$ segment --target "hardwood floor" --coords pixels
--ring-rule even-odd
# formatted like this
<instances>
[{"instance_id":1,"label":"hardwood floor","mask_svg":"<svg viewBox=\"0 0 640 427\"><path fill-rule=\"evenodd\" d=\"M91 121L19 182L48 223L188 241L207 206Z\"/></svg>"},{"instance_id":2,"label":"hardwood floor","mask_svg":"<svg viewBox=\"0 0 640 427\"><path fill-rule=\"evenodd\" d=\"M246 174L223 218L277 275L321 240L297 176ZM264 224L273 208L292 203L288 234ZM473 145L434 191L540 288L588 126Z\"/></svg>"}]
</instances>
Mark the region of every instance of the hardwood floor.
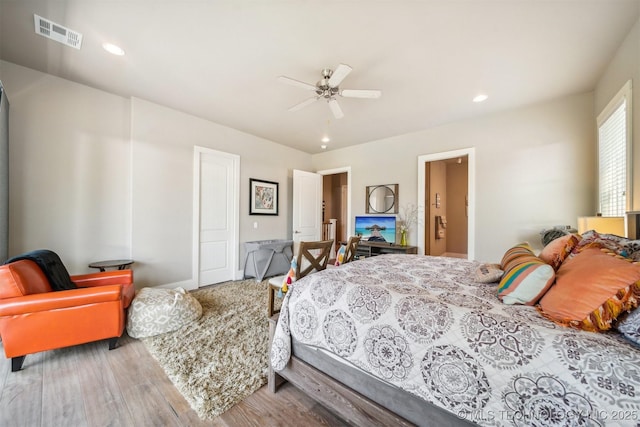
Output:
<instances>
[{"instance_id":1,"label":"hardwood floor","mask_svg":"<svg viewBox=\"0 0 640 427\"><path fill-rule=\"evenodd\" d=\"M12 373L10 360L6 359L0 342L0 426L42 427L57 426L213 426L220 427L305 425L305 427L346 425L342 420L289 384L283 384L275 395L265 386L214 420L204 421L199 419L140 341L130 338L126 334L120 339L118 348L109 352L107 341L104 341L28 355L21 371Z\"/></svg>"}]
</instances>

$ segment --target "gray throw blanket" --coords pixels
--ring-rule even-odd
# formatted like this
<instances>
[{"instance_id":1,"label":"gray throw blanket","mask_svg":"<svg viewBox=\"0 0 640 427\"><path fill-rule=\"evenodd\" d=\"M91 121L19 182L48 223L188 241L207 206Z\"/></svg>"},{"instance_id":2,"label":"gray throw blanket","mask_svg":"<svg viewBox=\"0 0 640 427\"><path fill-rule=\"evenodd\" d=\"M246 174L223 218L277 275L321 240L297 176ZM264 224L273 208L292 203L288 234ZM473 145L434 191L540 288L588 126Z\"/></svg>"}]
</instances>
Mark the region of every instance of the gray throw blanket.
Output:
<instances>
[{"instance_id":1,"label":"gray throw blanket","mask_svg":"<svg viewBox=\"0 0 640 427\"><path fill-rule=\"evenodd\" d=\"M61 260L57 254L50 250L40 249L25 253L9 259L4 263L6 264L20 260L30 260L35 262L40 268L48 280L53 291L76 289L76 285L71 279L69 274Z\"/></svg>"}]
</instances>

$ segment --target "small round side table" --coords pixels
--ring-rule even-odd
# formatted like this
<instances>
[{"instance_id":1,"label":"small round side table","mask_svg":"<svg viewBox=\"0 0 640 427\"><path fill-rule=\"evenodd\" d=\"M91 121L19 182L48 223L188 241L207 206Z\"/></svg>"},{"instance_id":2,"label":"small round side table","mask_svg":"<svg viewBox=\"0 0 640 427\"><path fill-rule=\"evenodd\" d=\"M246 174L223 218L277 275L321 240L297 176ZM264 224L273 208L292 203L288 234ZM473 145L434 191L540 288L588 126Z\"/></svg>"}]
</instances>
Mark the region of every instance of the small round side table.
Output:
<instances>
[{"instance_id":1,"label":"small round side table","mask_svg":"<svg viewBox=\"0 0 640 427\"><path fill-rule=\"evenodd\" d=\"M106 271L107 268L114 268L118 270L122 270L125 269L135 262L127 259L123 259L121 260L111 260L94 262L89 264L89 268L98 268L102 272Z\"/></svg>"}]
</instances>

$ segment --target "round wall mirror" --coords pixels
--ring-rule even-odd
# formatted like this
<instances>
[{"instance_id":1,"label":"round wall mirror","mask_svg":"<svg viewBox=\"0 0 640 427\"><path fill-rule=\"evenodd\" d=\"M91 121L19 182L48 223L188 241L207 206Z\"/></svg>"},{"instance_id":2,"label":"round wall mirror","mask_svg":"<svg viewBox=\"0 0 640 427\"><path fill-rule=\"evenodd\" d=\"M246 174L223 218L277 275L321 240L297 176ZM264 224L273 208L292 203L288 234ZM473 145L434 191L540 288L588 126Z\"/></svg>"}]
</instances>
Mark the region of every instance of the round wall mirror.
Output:
<instances>
[{"instance_id":1,"label":"round wall mirror","mask_svg":"<svg viewBox=\"0 0 640 427\"><path fill-rule=\"evenodd\" d=\"M390 185L367 186L366 190L366 213L398 213L398 184L394 184Z\"/></svg>"}]
</instances>

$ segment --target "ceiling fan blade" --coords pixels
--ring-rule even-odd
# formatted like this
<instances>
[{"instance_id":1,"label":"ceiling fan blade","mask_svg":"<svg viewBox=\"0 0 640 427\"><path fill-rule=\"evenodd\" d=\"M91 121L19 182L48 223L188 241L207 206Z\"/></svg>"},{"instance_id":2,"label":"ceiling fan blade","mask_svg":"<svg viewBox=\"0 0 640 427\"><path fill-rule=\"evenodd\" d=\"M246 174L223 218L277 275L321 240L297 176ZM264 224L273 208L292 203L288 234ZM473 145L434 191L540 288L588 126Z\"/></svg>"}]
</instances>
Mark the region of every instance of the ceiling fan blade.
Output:
<instances>
[{"instance_id":1,"label":"ceiling fan blade","mask_svg":"<svg viewBox=\"0 0 640 427\"><path fill-rule=\"evenodd\" d=\"M381 98L381 90L351 90L345 89L340 92L341 96L345 97L356 98Z\"/></svg>"},{"instance_id":2,"label":"ceiling fan blade","mask_svg":"<svg viewBox=\"0 0 640 427\"><path fill-rule=\"evenodd\" d=\"M332 99L327 102L331 111L336 119L340 119L344 117L344 114L341 108L338 103L335 99Z\"/></svg>"},{"instance_id":3,"label":"ceiling fan blade","mask_svg":"<svg viewBox=\"0 0 640 427\"><path fill-rule=\"evenodd\" d=\"M307 90L311 90L315 91L317 89L315 85L314 85L297 80L284 76L279 76L278 79L281 82Z\"/></svg>"},{"instance_id":4,"label":"ceiling fan blade","mask_svg":"<svg viewBox=\"0 0 640 427\"><path fill-rule=\"evenodd\" d=\"M288 111L293 112L297 111L318 100L319 98L315 96L310 98L309 98L289 108Z\"/></svg>"},{"instance_id":5,"label":"ceiling fan blade","mask_svg":"<svg viewBox=\"0 0 640 427\"><path fill-rule=\"evenodd\" d=\"M328 85L333 88L338 86L348 74L352 71L351 67L345 64L339 64L336 69L332 74L328 81Z\"/></svg>"}]
</instances>

